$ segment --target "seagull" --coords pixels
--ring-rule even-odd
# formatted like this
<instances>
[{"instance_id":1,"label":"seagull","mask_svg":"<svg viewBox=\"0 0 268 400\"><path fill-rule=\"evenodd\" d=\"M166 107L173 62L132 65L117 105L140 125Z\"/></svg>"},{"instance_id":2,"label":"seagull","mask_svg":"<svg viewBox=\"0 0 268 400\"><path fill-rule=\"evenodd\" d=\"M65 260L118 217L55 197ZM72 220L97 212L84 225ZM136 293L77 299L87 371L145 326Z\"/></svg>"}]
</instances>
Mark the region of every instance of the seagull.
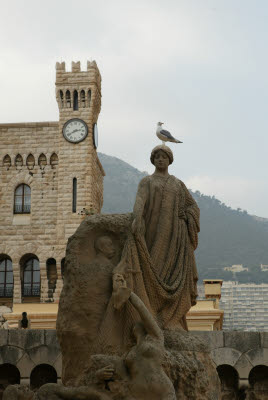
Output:
<instances>
[{"instance_id":1,"label":"seagull","mask_svg":"<svg viewBox=\"0 0 268 400\"><path fill-rule=\"evenodd\" d=\"M168 141L171 142L178 143L182 143L182 142L176 139L171 135L169 131L162 129L163 122L158 122L156 132L157 137L161 140L162 140L164 146L166 144L164 143Z\"/></svg>"}]
</instances>

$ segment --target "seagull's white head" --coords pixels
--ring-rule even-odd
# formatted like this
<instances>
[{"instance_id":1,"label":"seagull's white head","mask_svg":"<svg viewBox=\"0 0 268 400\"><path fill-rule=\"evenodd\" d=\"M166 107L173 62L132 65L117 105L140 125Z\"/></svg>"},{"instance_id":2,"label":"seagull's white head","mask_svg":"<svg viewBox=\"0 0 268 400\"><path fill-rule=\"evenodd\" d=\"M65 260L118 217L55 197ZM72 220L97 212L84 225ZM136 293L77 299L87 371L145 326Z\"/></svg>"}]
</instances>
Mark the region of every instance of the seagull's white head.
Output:
<instances>
[{"instance_id":1,"label":"seagull's white head","mask_svg":"<svg viewBox=\"0 0 268 400\"><path fill-rule=\"evenodd\" d=\"M161 126L165 123L159 122L157 122L159 123L156 125Z\"/></svg>"}]
</instances>

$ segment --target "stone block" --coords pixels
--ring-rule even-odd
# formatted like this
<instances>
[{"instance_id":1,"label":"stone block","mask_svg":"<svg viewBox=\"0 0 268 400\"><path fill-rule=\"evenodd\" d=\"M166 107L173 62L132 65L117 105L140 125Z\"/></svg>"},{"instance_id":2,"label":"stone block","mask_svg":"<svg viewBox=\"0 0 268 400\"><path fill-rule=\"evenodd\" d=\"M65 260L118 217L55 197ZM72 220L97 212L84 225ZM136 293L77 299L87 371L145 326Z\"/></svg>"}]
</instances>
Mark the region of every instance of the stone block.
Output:
<instances>
[{"instance_id":1,"label":"stone block","mask_svg":"<svg viewBox=\"0 0 268 400\"><path fill-rule=\"evenodd\" d=\"M251 370L253 367L248 357L244 354L243 353L234 366L238 373L240 379L248 379L249 374Z\"/></svg>"},{"instance_id":2,"label":"stone block","mask_svg":"<svg viewBox=\"0 0 268 400\"><path fill-rule=\"evenodd\" d=\"M19 360L20 360L24 353L24 350L14 346L2 346L4 347L0 347L0 364L8 363L14 365L16 365Z\"/></svg>"},{"instance_id":3,"label":"stone block","mask_svg":"<svg viewBox=\"0 0 268 400\"><path fill-rule=\"evenodd\" d=\"M268 348L257 348L259 349L255 349L249 350L246 354L246 355L252 364L253 366L262 365L267 365L268 367Z\"/></svg>"},{"instance_id":4,"label":"stone block","mask_svg":"<svg viewBox=\"0 0 268 400\"><path fill-rule=\"evenodd\" d=\"M60 346L58 342L56 331L55 329L44 330L45 340L45 345L48 346L53 346L58 348L59 350L60 348Z\"/></svg>"},{"instance_id":5,"label":"stone block","mask_svg":"<svg viewBox=\"0 0 268 400\"><path fill-rule=\"evenodd\" d=\"M229 332L224 332L224 346L230 348L232 348L238 350L242 353L246 352L251 349L259 348L261 345L259 332L249 332L231 331Z\"/></svg>"},{"instance_id":6,"label":"stone block","mask_svg":"<svg viewBox=\"0 0 268 400\"><path fill-rule=\"evenodd\" d=\"M16 365L20 372L21 378L25 378L30 377L31 373L35 366L35 365L27 353L24 353L24 354L21 359L20 359Z\"/></svg>"},{"instance_id":7,"label":"stone block","mask_svg":"<svg viewBox=\"0 0 268 400\"><path fill-rule=\"evenodd\" d=\"M225 364L229 365L234 366L240 357L241 357L242 353L232 348L228 348L222 347L224 348L219 348L212 350L210 354L212 358L216 365L217 366Z\"/></svg>"},{"instance_id":8,"label":"stone block","mask_svg":"<svg viewBox=\"0 0 268 400\"><path fill-rule=\"evenodd\" d=\"M61 377L62 375L62 356L60 353L59 355L53 365L53 366L57 372L58 377Z\"/></svg>"},{"instance_id":9,"label":"stone block","mask_svg":"<svg viewBox=\"0 0 268 400\"><path fill-rule=\"evenodd\" d=\"M12 312L11 308L4 306L0 306L0 314L11 313Z\"/></svg>"},{"instance_id":10,"label":"stone block","mask_svg":"<svg viewBox=\"0 0 268 400\"><path fill-rule=\"evenodd\" d=\"M211 351L212 350L220 347L224 347L223 331L208 331L210 332L202 331L193 331L192 330L191 335L197 336L204 341Z\"/></svg>"},{"instance_id":11,"label":"stone block","mask_svg":"<svg viewBox=\"0 0 268 400\"><path fill-rule=\"evenodd\" d=\"M18 330L10 330L9 333L9 339L8 344L11 345L26 349L29 349L40 346L40 345L44 344L44 331L42 330L29 330L20 329Z\"/></svg>"},{"instance_id":12,"label":"stone block","mask_svg":"<svg viewBox=\"0 0 268 400\"><path fill-rule=\"evenodd\" d=\"M47 346L43 345L38 347L33 348L28 351L28 354L31 359L36 365L41 364L46 364L53 365L58 357L60 353L60 351L57 347L53 346Z\"/></svg>"},{"instance_id":13,"label":"stone block","mask_svg":"<svg viewBox=\"0 0 268 400\"><path fill-rule=\"evenodd\" d=\"M4 346L8 344L8 331L3 329L1 329L0 332L0 347Z\"/></svg>"},{"instance_id":14,"label":"stone block","mask_svg":"<svg viewBox=\"0 0 268 400\"><path fill-rule=\"evenodd\" d=\"M268 332L260 332L261 343L261 347L268 348Z\"/></svg>"}]
</instances>

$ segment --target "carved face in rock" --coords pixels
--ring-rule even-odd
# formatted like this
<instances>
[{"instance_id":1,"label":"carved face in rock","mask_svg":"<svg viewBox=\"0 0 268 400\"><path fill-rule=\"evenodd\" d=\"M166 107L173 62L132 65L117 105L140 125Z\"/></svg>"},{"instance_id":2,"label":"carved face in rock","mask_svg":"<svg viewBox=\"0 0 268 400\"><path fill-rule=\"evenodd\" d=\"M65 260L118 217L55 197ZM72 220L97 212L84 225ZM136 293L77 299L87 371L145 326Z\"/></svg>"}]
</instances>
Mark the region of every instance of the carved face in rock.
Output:
<instances>
[{"instance_id":1,"label":"carved face in rock","mask_svg":"<svg viewBox=\"0 0 268 400\"><path fill-rule=\"evenodd\" d=\"M110 237L106 236L102 236L98 238L97 238L95 242L95 247L97 254L101 253L107 257L108 259L112 259L114 257L115 253L115 248L112 241Z\"/></svg>"},{"instance_id":2,"label":"carved face in rock","mask_svg":"<svg viewBox=\"0 0 268 400\"><path fill-rule=\"evenodd\" d=\"M170 161L168 155L163 150L158 150L154 156L154 158L153 162L156 168L156 169L161 170L166 170L168 167L170 163Z\"/></svg>"}]
</instances>

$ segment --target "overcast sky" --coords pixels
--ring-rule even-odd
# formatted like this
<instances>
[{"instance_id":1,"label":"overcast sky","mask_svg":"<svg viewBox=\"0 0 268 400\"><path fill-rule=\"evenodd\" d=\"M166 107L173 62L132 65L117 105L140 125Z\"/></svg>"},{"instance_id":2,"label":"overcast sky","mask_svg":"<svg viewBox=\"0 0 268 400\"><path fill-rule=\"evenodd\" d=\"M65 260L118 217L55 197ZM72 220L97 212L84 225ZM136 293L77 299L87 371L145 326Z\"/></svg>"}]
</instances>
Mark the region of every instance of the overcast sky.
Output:
<instances>
[{"instance_id":1,"label":"overcast sky","mask_svg":"<svg viewBox=\"0 0 268 400\"><path fill-rule=\"evenodd\" d=\"M234 208L239 207L259 216L268 217L267 153L268 139L268 58L267 54L268 34L268 0L137 0L133 1L51 0L0 0L0 77L0 123L11 122L49 121L58 120L58 110L54 89L56 61L65 61L69 71L72 61L81 61L82 69L86 68L87 59L97 61L102 77L102 109L99 119L99 151L122 159L139 169L152 172L149 157L151 149L160 142L155 136L156 122L165 122L164 127L185 143L170 145L176 159L169 172L180 178L191 188L216 197Z\"/></svg>"}]
</instances>

